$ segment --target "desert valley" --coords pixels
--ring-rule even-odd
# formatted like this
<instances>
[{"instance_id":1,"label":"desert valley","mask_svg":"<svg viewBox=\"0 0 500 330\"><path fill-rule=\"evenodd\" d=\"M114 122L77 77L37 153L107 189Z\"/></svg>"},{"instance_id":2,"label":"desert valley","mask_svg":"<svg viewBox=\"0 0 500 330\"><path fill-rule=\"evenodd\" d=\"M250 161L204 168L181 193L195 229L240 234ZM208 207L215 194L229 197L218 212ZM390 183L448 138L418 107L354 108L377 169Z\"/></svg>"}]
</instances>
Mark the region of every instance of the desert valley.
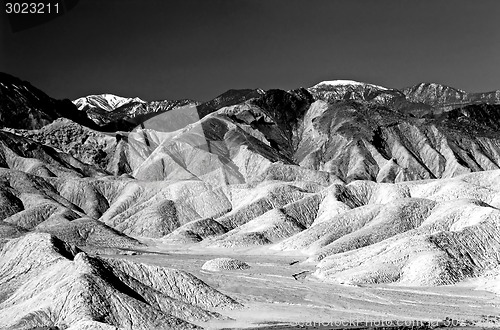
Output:
<instances>
[{"instance_id":1,"label":"desert valley","mask_svg":"<svg viewBox=\"0 0 500 330\"><path fill-rule=\"evenodd\" d=\"M400 90L351 80L333 80L291 90L232 89L208 101L188 100L145 100L106 94L84 96L75 100L56 100L25 81L2 72L0 82L0 329L220 329L268 327L273 329L334 328L336 322L365 322L385 320L435 322L458 321L454 326L499 328L500 320L500 91L473 93L434 83L423 83Z\"/></svg>"}]
</instances>

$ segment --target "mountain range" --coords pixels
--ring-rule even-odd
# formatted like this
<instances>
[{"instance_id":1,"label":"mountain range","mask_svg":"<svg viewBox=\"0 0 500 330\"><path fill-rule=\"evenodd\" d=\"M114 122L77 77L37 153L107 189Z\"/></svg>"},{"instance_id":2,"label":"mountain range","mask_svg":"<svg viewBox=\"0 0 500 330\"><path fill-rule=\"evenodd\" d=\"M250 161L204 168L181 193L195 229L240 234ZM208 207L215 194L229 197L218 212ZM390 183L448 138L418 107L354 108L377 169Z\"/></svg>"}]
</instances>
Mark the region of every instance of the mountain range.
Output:
<instances>
[{"instance_id":1,"label":"mountain range","mask_svg":"<svg viewBox=\"0 0 500 330\"><path fill-rule=\"evenodd\" d=\"M73 101L53 99L27 82L6 74L0 74L0 321L0 325L23 329L46 326L68 326L72 329L85 329L86 323L138 329L156 326L144 321L140 314L160 318L174 329L192 327L191 321L221 318L211 307L235 308L241 304L187 273L98 257L99 253L125 254L146 248L151 239L170 244L200 246L207 249L266 248L277 253L292 253L304 256L317 267L312 276L327 283L358 285L388 283L415 286L447 285L487 275L492 282L500 278L500 189L500 91L474 94L430 82L399 90L348 80L334 80L295 90L263 89L230 90L208 101L180 100L147 101L108 94L86 96ZM51 288L42 280L66 271L68 279L53 277L53 286L77 296L91 292L107 292L95 299L81 298L85 314L66 300L44 298ZM161 286L162 281L171 281L173 272L184 278L181 291ZM174 309L168 307L172 299L179 301ZM498 286L490 285L490 290L500 293ZM54 262L37 263L38 257Z\"/></svg>"}]
</instances>

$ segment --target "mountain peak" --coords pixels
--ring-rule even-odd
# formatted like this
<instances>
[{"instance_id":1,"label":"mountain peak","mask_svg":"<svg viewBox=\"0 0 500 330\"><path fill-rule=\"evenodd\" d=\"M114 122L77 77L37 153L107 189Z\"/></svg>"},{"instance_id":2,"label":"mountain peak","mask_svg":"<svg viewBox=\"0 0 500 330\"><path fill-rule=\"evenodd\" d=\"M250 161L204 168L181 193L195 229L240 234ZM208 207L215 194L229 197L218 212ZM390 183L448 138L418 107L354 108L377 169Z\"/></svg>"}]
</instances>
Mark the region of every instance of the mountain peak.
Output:
<instances>
[{"instance_id":1,"label":"mountain peak","mask_svg":"<svg viewBox=\"0 0 500 330\"><path fill-rule=\"evenodd\" d=\"M387 88L380 86L372 84L357 81L351 80L344 80L343 79L339 80L323 81L313 86L312 88L315 88L321 86L325 86L325 85L337 87L335 86L357 86L364 87L368 86L383 90L387 90Z\"/></svg>"},{"instance_id":2,"label":"mountain peak","mask_svg":"<svg viewBox=\"0 0 500 330\"><path fill-rule=\"evenodd\" d=\"M426 89L443 90L452 90L456 91L460 93L467 93L466 91L453 87L439 83L431 82L421 82L409 88L416 89L423 89L428 88Z\"/></svg>"},{"instance_id":3,"label":"mountain peak","mask_svg":"<svg viewBox=\"0 0 500 330\"><path fill-rule=\"evenodd\" d=\"M103 93L105 94L96 95L104 98L110 102L128 102L133 101L135 102L146 103L146 101L141 99L142 98L136 97L132 98L124 97L113 94L107 93Z\"/></svg>"},{"instance_id":4,"label":"mountain peak","mask_svg":"<svg viewBox=\"0 0 500 330\"><path fill-rule=\"evenodd\" d=\"M122 97L113 94L103 93L105 94L91 95L85 96L77 99L72 102L77 106L79 110L84 110L90 108L94 108L98 107L103 109L107 111L112 111L117 108L125 104L134 102L137 103L145 103L147 102L137 97L133 98Z\"/></svg>"}]
</instances>

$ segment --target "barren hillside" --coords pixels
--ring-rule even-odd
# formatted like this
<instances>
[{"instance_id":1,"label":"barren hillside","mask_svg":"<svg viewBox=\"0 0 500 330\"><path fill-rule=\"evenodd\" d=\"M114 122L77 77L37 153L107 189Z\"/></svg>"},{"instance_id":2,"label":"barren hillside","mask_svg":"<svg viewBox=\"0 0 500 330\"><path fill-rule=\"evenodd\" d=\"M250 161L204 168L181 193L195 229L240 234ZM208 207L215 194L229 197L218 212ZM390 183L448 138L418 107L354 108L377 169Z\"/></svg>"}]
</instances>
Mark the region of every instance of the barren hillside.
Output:
<instances>
[{"instance_id":1,"label":"barren hillside","mask_svg":"<svg viewBox=\"0 0 500 330\"><path fill-rule=\"evenodd\" d=\"M106 94L78 99L74 105L52 99L27 83L2 74L0 96L0 312L0 326L21 329L54 326L76 329L117 327L126 329L191 328L195 322L223 318L219 309L241 307L240 303L189 273L116 258L101 257L97 254L137 254L159 245L194 246L211 251L242 249L303 257L314 270L307 276L326 283L352 285L392 284L424 287L456 284L473 279L482 281L481 289L499 292L493 282L500 266L500 139L498 123L500 106L496 92L471 94L434 84L422 84L402 91L351 81L327 81L308 88L292 90L231 90L208 102L177 101L151 102ZM215 259L202 269L219 271L253 269L241 260Z\"/></svg>"}]
</instances>

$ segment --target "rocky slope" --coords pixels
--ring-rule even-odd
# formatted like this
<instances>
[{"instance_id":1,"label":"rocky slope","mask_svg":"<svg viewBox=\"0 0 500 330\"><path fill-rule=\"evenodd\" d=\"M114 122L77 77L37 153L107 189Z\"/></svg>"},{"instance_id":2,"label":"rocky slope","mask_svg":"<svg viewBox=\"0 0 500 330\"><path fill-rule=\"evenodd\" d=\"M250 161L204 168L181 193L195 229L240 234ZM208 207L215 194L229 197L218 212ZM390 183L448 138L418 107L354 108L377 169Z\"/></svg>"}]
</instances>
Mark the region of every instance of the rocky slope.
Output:
<instances>
[{"instance_id":1,"label":"rocky slope","mask_svg":"<svg viewBox=\"0 0 500 330\"><path fill-rule=\"evenodd\" d=\"M493 104L488 94L473 94L484 103L475 102L445 112L439 107L433 107L431 92L449 100L449 89L432 88L433 84L417 87L418 93L403 92L378 86L350 81L329 81L320 83L310 88L293 91L231 90L208 102L151 113L137 114L120 113L116 118L109 117L106 125L89 129L61 119L37 132L19 131L14 132L68 153L83 161L98 164L101 169L113 174L128 174L138 178L165 179L169 177L166 172L182 178L206 176L205 172L222 171L228 182L240 182L260 173L248 173L249 166L240 166L240 162L250 157L260 163L281 161L285 164L294 164L310 170L328 172L347 182L357 179L364 179L387 182L432 178L449 177L473 171L496 169L498 165L497 111L500 105ZM118 98L104 95L97 101L87 96L84 106L96 103L104 113L111 114L132 103L147 104L133 99ZM200 173L195 164L208 164ZM420 101L428 95L428 105ZM110 112L112 106L119 106Z\"/></svg>"},{"instance_id":2,"label":"rocky slope","mask_svg":"<svg viewBox=\"0 0 500 330\"><path fill-rule=\"evenodd\" d=\"M497 226L500 220L497 210L500 206L498 186L499 170L478 172L447 179L394 183L376 183L369 181L354 181L346 185L338 178L275 162L251 182L223 184L219 181L183 180L150 182L106 177L88 179L78 175L58 177L41 172L35 175L12 169L4 169L1 176L4 238L17 237L28 231L42 231L52 233L84 249L93 250L97 247L128 249L141 246L135 240L120 233L136 236L165 237L168 241L199 242L209 247L245 247L277 244L274 249L310 254L312 261L321 260L317 274L322 278L347 283L399 282L414 285L433 285L454 283L468 277L478 276L497 267L500 261L496 256L500 237ZM420 271L414 276L416 266Z\"/></svg>"},{"instance_id":3,"label":"rocky slope","mask_svg":"<svg viewBox=\"0 0 500 330\"><path fill-rule=\"evenodd\" d=\"M144 179L146 171L156 179L168 177L158 167L169 169L183 167L177 170L186 172L186 177L204 175L189 166L195 158L197 164L210 164L204 168L223 168L229 177L238 178L229 180L252 180L251 176L259 176L264 166L241 165L241 160L250 165L258 159L258 164L270 164L278 161L306 169L330 173L347 182L358 179L364 179L382 182L395 182L420 179L450 177L469 172L499 168L499 144L497 128L498 105L472 105L441 113L435 113L424 108L417 111L414 104L400 112L377 102L358 100L314 101L314 97L305 90L289 91L270 90L258 97L239 104L222 108L198 120L194 107L181 113L169 112L145 122L144 126L153 128L152 132L139 128L140 138L129 139L131 157L123 156L122 160L130 165L130 174ZM136 150L142 150L141 162L137 162ZM172 132L159 137L158 131ZM259 169L259 172L248 172L251 168ZM168 160L176 154L175 161Z\"/></svg>"},{"instance_id":4,"label":"rocky slope","mask_svg":"<svg viewBox=\"0 0 500 330\"><path fill-rule=\"evenodd\" d=\"M158 267L116 259L106 259L90 256L47 234L29 234L21 238L15 239L6 244L0 252L0 328L30 329L41 327L106 329L110 328L131 329L194 329L198 327L189 322L222 317L209 309L217 308L234 308L240 306L237 302L213 289L191 274L173 269Z\"/></svg>"},{"instance_id":5,"label":"rocky slope","mask_svg":"<svg viewBox=\"0 0 500 330\"><path fill-rule=\"evenodd\" d=\"M105 173L94 166L83 162L65 153L59 152L50 147L21 136L5 131L0 131L0 167L36 175L50 177L95 177L105 175Z\"/></svg>"},{"instance_id":6,"label":"rocky slope","mask_svg":"<svg viewBox=\"0 0 500 330\"><path fill-rule=\"evenodd\" d=\"M196 244L206 248L263 248L303 254L319 266L313 275L325 281L354 284L394 282L409 285L436 285L456 283L472 277L495 276L499 266L500 150L499 120L500 106L491 93L465 97L459 92L427 86L402 91L351 81L326 81L307 89L283 90L231 90L208 102L163 108L155 113L124 112L103 126L71 119L51 112L52 106L36 107L35 98L23 98L27 90L13 98L17 81L3 85L3 119L17 101L21 125L4 122L0 136L0 239L5 255L17 252L15 243L47 232L88 253L111 250L121 253L142 248L140 241L143 237L158 239L166 243ZM147 292L126 300L126 308L134 308L176 322L158 311L189 321L188 317L209 315L181 304L188 314L157 305L156 291L138 285L133 292ZM90 264L107 269L120 269L137 279L140 273L160 273L82 254L77 264L87 270L75 272L86 278L97 270L87 271ZM137 100L109 98L108 107L96 101L103 113L112 114L126 106L147 104ZM37 318L52 323L52 314L28 310L27 325ZM12 304L12 313L23 315L19 306L32 306L24 296ZM113 297L111 302L95 301L122 315ZM80 322L101 322L100 318L85 317ZM92 303L82 302L92 316ZM127 328L141 317L133 314ZM127 287L132 284L114 273ZM455 100L465 101L458 106L449 105ZM61 290L78 290L65 284ZM103 288L110 283L94 280ZM119 321L106 319L106 323L116 325ZM26 283L28 292L36 287Z\"/></svg>"},{"instance_id":7,"label":"rocky slope","mask_svg":"<svg viewBox=\"0 0 500 330\"><path fill-rule=\"evenodd\" d=\"M457 106L474 103L479 103L496 104L500 103L500 90L483 93L469 93L452 87L434 83L421 83L414 86L406 88L402 91L405 95L407 99L413 102L417 102L427 104L433 106L443 107L449 109Z\"/></svg>"},{"instance_id":8,"label":"rocky slope","mask_svg":"<svg viewBox=\"0 0 500 330\"><path fill-rule=\"evenodd\" d=\"M43 145L51 147L60 152L66 153L86 164L92 164L102 170L107 169L109 155L114 153L120 138L120 135L116 133L100 132L74 122L65 118L59 118L37 130L17 129L11 129L5 128L4 130L37 142Z\"/></svg>"},{"instance_id":9,"label":"rocky slope","mask_svg":"<svg viewBox=\"0 0 500 330\"><path fill-rule=\"evenodd\" d=\"M77 110L77 109L70 100L56 100L48 96L44 93L27 82L7 74L0 72L0 127L5 127L25 129L38 129L52 122L58 118L68 118L87 126L92 127L93 123L85 114Z\"/></svg>"}]
</instances>

